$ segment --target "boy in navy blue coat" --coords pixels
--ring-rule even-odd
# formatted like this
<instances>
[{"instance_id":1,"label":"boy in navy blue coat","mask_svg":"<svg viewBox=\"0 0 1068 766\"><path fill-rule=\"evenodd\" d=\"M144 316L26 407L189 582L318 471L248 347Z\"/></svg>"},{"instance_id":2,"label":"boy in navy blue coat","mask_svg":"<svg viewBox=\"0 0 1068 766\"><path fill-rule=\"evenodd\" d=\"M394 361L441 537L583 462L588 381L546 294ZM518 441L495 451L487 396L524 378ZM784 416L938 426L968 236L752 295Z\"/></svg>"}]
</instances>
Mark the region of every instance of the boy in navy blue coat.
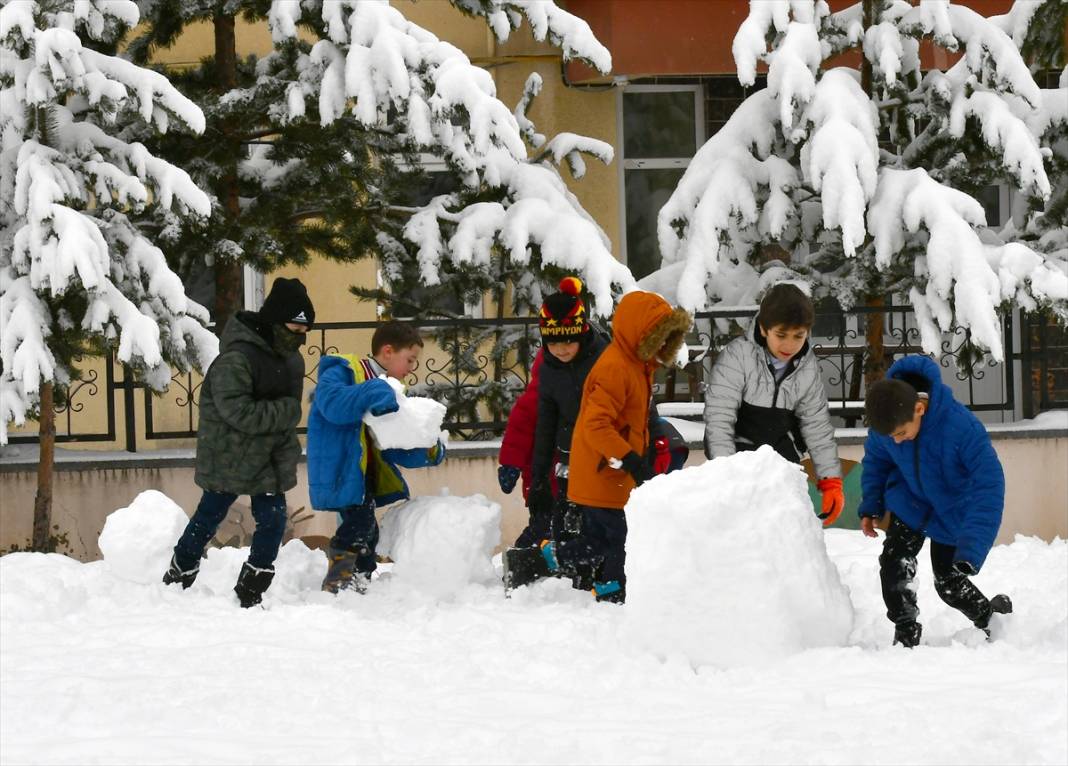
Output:
<instances>
[{"instance_id":1,"label":"boy in navy blue coat","mask_svg":"<svg viewBox=\"0 0 1068 766\"><path fill-rule=\"evenodd\" d=\"M374 509L409 497L409 489L400 472L400 467L411 468L437 465L444 459L445 449L441 442L431 449L377 449L362 422L366 414L380 415L397 411L398 403L392 388L381 376L386 375L401 380L414 370L424 343L414 327L393 320L378 327L372 338L372 357L361 358L354 355L326 355L319 364L318 381L308 421L307 453L310 499L314 509L337 512L341 520L327 552L330 565L321 589L332 593L349 589L362 592L377 565L376 546L380 535Z\"/></svg>"},{"instance_id":2,"label":"boy in navy blue coat","mask_svg":"<svg viewBox=\"0 0 1068 766\"><path fill-rule=\"evenodd\" d=\"M992 614L1012 612L1010 598L1000 594L988 600L968 578L979 571L998 534L1004 505L1005 482L1002 467L983 424L963 405L954 400L950 388L942 383L938 366L926 356L907 356L892 365L886 379L873 385L864 404L870 428L865 446L862 477L863 499L859 509L863 534L875 538L876 521L890 513L883 551L879 559L882 591L888 617L895 625L894 643L914 648L922 635L914 586L916 559L926 538L931 538L931 558L937 592L944 602L960 611L979 628L987 632Z\"/></svg>"}]
</instances>

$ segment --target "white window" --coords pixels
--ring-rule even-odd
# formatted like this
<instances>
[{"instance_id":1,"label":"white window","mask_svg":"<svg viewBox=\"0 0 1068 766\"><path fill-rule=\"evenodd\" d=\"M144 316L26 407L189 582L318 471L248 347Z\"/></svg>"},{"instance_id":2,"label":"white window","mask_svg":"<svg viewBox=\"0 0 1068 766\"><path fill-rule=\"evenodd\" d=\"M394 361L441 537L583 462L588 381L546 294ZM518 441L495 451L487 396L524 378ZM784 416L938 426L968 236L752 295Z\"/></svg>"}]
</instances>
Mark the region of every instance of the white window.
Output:
<instances>
[{"instance_id":1,"label":"white window","mask_svg":"<svg viewBox=\"0 0 1068 766\"><path fill-rule=\"evenodd\" d=\"M621 196L622 254L632 273L639 278L659 269L661 259L657 236L657 215L674 190L696 151L704 143L704 93L701 84L627 86L619 95L618 124L623 151L620 169L623 192Z\"/></svg>"}]
</instances>

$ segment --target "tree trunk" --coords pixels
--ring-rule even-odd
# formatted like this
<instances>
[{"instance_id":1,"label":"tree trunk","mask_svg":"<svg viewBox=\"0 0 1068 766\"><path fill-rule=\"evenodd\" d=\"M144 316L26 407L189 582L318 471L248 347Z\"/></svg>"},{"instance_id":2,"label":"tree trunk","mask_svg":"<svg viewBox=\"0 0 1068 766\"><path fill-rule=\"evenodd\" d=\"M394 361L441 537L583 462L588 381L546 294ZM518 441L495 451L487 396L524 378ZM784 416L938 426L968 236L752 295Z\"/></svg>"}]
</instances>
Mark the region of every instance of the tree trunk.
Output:
<instances>
[{"instance_id":1,"label":"tree trunk","mask_svg":"<svg viewBox=\"0 0 1068 766\"><path fill-rule=\"evenodd\" d=\"M216 261L214 265L215 287L214 315L216 333L220 335L228 320L242 307L242 266L240 262L227 259ZM234 15L219 14L214 17L215 57L217 90L221 95L236 87L237 75L237 59ZM220 126L223 141L227 147L228 166L220 184L219 197L224 209L227 222L227 230L236 236L240 213L237 167L241 150L240 141L235 138L235 127L228 120Z\"/></svg>"},{"instance_id":2,"label":"tree trunk","mask_svg":"<svg viewBox=\"0 0 1068 766\"><path fill-rule=\"evenodd\" d=\"M880 310L865 315L865 332L866 352L864 370L865 394L872 384L882 379L885 374L884 322L885 314ZM872 65L868 58L862 55L862 87L866 95L871 98L873 94L873 74ZM870 29L875 23L875 0L863 0L862 7L864 30ZM866 298L865 305L869 308L879 309L885 305L884 296L880 293L869 292Z\"/></svg>"},{"instance_id":3,"label":"tree trunk","mask_svg":"<svg viewBox=\"0 0 1068 766\"><path fill-rule=\"evenodd\" d=\"M37 477L37 492L35 498L31 547L33 551L47 552L50 548L49 544L51 525L52 496L55 434L55 413L53 407L53 385L50 381L42 384L40 399L39 442L40 450Z\"/></svg>"}]
</instances>

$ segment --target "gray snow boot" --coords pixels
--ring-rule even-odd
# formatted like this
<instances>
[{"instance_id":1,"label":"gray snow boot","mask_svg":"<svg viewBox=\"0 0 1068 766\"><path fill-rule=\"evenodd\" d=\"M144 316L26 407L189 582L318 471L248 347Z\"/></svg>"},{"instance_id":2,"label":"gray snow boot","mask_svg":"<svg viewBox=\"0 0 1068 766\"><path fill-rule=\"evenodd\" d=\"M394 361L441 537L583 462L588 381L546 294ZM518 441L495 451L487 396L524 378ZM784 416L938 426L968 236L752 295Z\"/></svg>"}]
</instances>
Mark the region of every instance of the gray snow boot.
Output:
<instances>
[{"instance_id":1,"label":"gray snow boot","mask_svg":"<svg viewBox=\"0 0 1068 766\"><path fill-rule=\"evenodd\" d=\"M335 594L350 590L361 594L366 592L369 576L356 570L358 557L368 549L362 546L348 549L331 546L326 551L329 564L328 571L322 583L322 591Z\"/></svg>"},{"instance_id":2,"label":"gray snow boot","mask_svg":"<svg viewBox=\"0 0 1068 766\"><path fill-rule=\"evenodd\" d=\"M274 567L258 568L245 561L242 567L234 590L238 597L242 608L249 608L261 603L263 594L269 587L275 574Z\"/></svg>"},{"instance_id":3,"label":"gray snow boot","mask_svg":"<svg viewBox=\"0 0 1068 766\"><path fill-rule=\"evenodd\" d=\"M183 590L189 588L194 582L199 572L200 560L190 569L183 571L177 562L176 555L173 554L169 566L164 575L162 581L166 585L177 583L181 583Z\"/></svg>"}]
</instances>

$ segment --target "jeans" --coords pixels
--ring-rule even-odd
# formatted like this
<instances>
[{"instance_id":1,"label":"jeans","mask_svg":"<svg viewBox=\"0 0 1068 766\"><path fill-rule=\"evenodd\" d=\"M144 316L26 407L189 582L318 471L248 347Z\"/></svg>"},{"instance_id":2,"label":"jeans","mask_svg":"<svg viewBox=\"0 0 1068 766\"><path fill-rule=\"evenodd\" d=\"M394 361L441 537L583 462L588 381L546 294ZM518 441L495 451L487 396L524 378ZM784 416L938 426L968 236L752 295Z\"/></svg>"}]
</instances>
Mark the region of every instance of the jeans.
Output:
<instances>
[{"instance_id":1,"label":"jeans","mask_svg":"<svg viewBox=\"0 0 1068 766\"><path fill-rule=\"evenodd\" d=\"M916 623L919 613L915 589L912 585L916 572L917 558L925 540L925 535L910 528L897 517L893 516L884 542L883 551L879 558L882 592L888 618L895 624ZM953 569L956 547L931 540L930 552L936 592L945 603L961 612L978 627L986 627L992 612L989 601L967 577Z\"/></svg>"},{"instance_id":2,"label":"jeans","mask_svg":"<svg viewBox=\"0 0 1068 766\"><path fill-rule=\"evenodd\" d=\"M627 525L625 514L622 510L580 506L583 517L580 535L572 540L559 542L556 547L556 555L561 567L572 573L584 565L592 566L594 579L599 582L618 581L622 587L626 583L625 569Z\"/></svg>"},{"instance_id":3,"label":"jeans","mask_svg":"<svg viewBox=\"0 0 1068 766\"><path fill-rule=\"evenodd\" d=\"M365 504L349 506L337 509L340 519L340 523L330 543L332 548L357 552L356 563L356 570L369 576L377 567L376 547L379 540L379 528L375 514L375 502Z\"/></svg>"},{"instance_id":4,"label":"jeans","mask_svg":"<svg viewBox=\"0 0 1068 766\"><path fill-rule=\"evenodd\" d=\"M176 563L183 570L191 570L203 555L207 545L226 516L229 509L237 498L236 494L205 490L199 504L174 549ZM264 569L271 567L276 558L284 534L287 516L285 494L259 494L251 497L251 507L256 526L252 539L248 562L257 568Z\"/></svg>"}]
</instances>

